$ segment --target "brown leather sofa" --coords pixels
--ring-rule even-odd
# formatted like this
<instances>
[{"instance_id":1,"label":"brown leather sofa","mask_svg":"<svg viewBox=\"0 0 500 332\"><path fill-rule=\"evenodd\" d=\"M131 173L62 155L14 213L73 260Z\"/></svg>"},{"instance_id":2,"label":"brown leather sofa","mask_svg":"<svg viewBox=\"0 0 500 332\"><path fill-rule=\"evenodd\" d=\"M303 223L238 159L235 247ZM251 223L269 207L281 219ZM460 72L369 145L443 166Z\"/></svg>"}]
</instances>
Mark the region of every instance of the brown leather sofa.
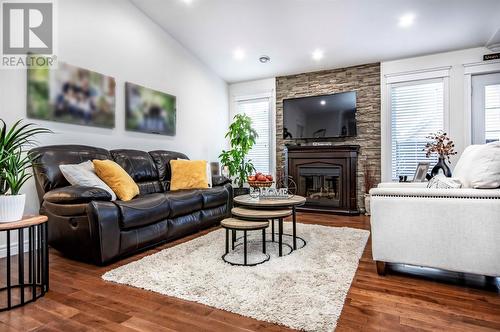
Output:
<instances>
[{"instance_id":1,"label":"brown leather sofa","mask_svg":"<svg viewBox=\"0 0 500 332\"><path fill-rule=\"evenodd\" d=\"M109 151L104 149L79 145L55 145L36 148L30 151L35 160L34 172L37 190L41 205L40 213L49 216L49 244L70 258L100 265L109 263L119 258L158 244L176 239L212 226L230 215L232 200L232 189L228 179L221 177L213 177L213 188L194 190L168 191L171 176L169 163L171 159L188 158L182 153L161 150L148 152L122 149ZM94 159L108 159L113 160L126 170L138 185L140 190L140 195L130 201L112 201L109 193L101 189L92 187L73 186L68 183L60 171L59 164L74 164Z\"/></svg>"}]
</instances>

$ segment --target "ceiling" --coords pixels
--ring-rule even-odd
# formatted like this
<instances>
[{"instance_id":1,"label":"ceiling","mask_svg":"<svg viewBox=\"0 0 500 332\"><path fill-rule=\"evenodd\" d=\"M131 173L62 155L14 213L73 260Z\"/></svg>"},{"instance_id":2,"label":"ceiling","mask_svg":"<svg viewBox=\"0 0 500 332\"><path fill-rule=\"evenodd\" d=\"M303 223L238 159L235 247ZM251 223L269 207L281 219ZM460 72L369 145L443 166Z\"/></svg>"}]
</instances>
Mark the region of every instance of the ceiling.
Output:
<instances>
[{"instance_id":1,"label":"ceiling","mask_svg":"<svg viewBox=\"0 0 500 332\"><path fill-rule=\"evenodd\" d=\"M500 27L500 0L131 0L134 4L161 26L171 35L228 82L234 82L381 61L486 45ZM400 17L406 14L415 15L414 24L405 28L399 26ZM324 52L324 57L318 61L312 60L312 54L317 48ZM262 55L268 55L272 60L264 64L257 60ZM235 59L234 53L237 49L245 55L243 59Z\"/></svg>"}]
</instances>

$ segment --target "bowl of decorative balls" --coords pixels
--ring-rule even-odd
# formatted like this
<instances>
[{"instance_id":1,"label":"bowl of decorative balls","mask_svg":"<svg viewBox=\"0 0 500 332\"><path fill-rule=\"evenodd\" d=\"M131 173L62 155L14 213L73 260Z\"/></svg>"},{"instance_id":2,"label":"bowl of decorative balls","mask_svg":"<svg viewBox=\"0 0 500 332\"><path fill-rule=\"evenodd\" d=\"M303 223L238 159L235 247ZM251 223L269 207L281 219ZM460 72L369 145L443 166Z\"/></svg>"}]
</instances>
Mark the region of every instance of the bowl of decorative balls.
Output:
<instances>
[{"instance_id":1,"label":"bowl of decorative balls","mask_svg":"<svg viewBox=\"0 0 500 332\"><path fill-rule=\"evenodd\" d=\"M273 176L271 175L266 175L262 173L259 172L254 175L248 177L247 180L250 186L250 187L255 188L270 187L273 183Z\"/></svg>"}]
</instances>

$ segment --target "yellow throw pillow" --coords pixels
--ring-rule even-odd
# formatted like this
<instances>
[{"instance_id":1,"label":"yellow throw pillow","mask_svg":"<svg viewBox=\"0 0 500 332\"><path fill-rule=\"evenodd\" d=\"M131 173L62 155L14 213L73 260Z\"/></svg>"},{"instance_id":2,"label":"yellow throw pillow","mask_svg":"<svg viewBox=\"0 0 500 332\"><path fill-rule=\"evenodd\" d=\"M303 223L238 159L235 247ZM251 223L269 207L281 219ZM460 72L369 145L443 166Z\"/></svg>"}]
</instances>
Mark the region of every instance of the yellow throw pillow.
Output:
<instances>
[{"instance_id":1,"label":"yellow throw pillow","mask_svg":"<svg viewBox=\"0 0 500 332\"><path fill-rule=\"evenodd\" d=\"M93 160L94 169L98 177L106 183L115 193L120 200L124 201L128 201L132 199L139 194L139 189L137 185L127 172L115 162L110 160Z\"/></svg>"},{"instance_id":2,"label":"yellow throw pillow","mask_svg":"<svg viewBox=\"0 0 500 332\"><path fill-rule=\"evenodd\" d=\"M191 189L197 189L208 188L208 183L206 171L206 166L207 162L204 160L170 160L171 173L171 177L170 190Z\"/></svg>"}]
</instances>

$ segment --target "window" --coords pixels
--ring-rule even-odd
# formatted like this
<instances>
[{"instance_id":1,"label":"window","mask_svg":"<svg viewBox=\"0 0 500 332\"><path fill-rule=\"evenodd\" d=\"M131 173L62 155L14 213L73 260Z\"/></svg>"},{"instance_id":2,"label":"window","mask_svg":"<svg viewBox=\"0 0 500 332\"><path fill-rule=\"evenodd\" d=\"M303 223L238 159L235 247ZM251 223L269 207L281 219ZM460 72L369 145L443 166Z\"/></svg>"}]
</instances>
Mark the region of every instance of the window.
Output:
<instances>
[{"instance_id":1,"label":"window","mask_svg":"<svg viewBox=\"0 0 500 332\"><path fill-rule=\"evenodd\" d=\"M392 180L398 180L399 176L408 176L411 180L416 170L417 164L421 161L429 161L431 165L437 161L437 157L426 158L425 153L423 150L427 141L426 137L431 133L445 129L444 120L445 99L444 96L444 79L431 79L426 80L392 84L390 86L391 130L391 154L392 158L391 162L392 176Z\"/></svg>"},{"instance_id":2,"label":"window","mask_svg":"<svg viewBox=\"0 0 500 332\"><path fill-rule=\"evenodd\" d=\"M260 99L242 100L237 102L237 113L244 113L252 119L252 127L258 132L258 137L254 146L247 157L248 160L251 160L257 171L267 174L272 173L270 172L271 166L271 123L270 119L271 115L270 102L270 98L258 98Z\"/></svg>"},{"instance_id":3,"label":"window","mask_svg":"<svg viewBox=\"0 0 500 332\"><path fill-rule=\"evenodd\" d=\"M471 105L472 111L471 115L472 141L473 144L482 144L500 140L500 73L490 73L488 74L473 75L471 79L472 96L471 101Z\"/></svg>"},{"instance_id":4,"label":"window","mask_svg":"<svg viewBox=\"0 0 500 332\"><path fill-rule=\"evenodd\" d=\"M500 141L500 84L496 84L494 85L488 85L484 87L485 95L485 141L487 142Z\"/></svg>"}]
</instances>

